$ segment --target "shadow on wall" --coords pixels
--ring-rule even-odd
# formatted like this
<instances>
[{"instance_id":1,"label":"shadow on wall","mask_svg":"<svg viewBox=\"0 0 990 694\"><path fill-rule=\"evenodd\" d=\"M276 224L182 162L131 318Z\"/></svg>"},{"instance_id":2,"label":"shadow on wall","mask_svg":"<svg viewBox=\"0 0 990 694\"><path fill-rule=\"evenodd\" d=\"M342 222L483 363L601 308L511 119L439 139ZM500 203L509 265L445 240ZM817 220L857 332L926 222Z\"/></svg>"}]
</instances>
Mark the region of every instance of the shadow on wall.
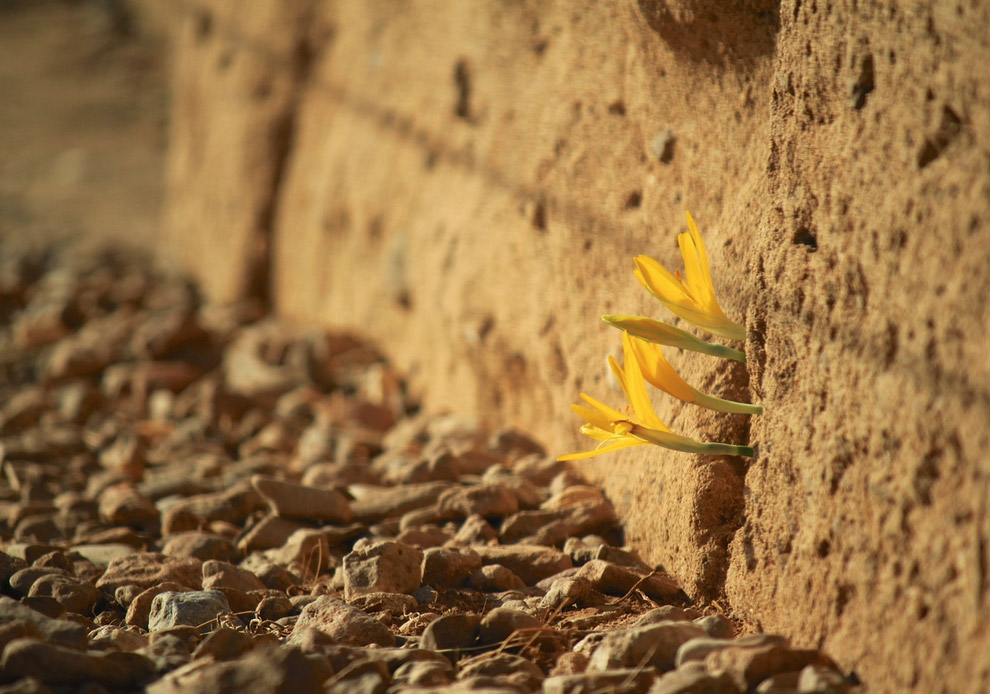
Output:
<instances>
[{"instance_id":1,"label":"shadow on wall","mask_svg":"<svg viewBox=\"0 0 990 694\"><path fill-rule=\"evenodd\" d=\"M733 63L746 63L773 52L779 24L779 2L774 0L637 0L638 7L645 21L679 56L694 62L703 62L722 68Z\"/></svg>"}]
</instances>

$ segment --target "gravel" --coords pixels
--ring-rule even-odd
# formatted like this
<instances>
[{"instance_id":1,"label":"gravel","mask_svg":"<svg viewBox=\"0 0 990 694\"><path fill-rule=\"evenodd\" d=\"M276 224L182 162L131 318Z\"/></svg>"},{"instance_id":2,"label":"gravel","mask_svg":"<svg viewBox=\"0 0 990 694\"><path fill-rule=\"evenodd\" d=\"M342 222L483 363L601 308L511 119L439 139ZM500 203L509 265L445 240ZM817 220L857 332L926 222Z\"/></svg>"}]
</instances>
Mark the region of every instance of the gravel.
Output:
<instances>
[{"instance_id":1,"label":"gravel","mask_svg":"<svg viewBox=\"0 0 990 694\"><path fill-rule=\"evenodd\" d=\"M604 494L518 429L484 432L463 416L419 414L385 355L352 336L280 323L249 302L221 308L201 306L195 288L119 253L85 254L69 249L34 249L22 240L0 238L0 688L11 691L238 692L242 691L413 692L638 692L851 691L853 685L826 656L769 635L735 635L741 628L712 605L694 605L671 577L648 567L623 541L620 520Z\"/></svg>"}]
</instances>

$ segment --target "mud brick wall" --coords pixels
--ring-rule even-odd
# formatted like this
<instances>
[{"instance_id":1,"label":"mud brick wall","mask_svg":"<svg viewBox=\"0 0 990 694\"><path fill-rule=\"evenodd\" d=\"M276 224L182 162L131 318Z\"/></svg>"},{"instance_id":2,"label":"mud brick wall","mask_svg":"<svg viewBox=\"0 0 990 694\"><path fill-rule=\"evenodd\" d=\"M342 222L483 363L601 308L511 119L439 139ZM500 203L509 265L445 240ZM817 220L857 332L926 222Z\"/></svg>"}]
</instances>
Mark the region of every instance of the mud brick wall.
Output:
<instances>
[{"instance_id":1,"label":"mud brick wall","mask_svg":"<svg viewBox=\"0 0 990 694\"><path fill-rule=\"evenodd\" d=\"M658 400L659 412L676 431L702 438L753 442L759 453L751 463L636 449L581 464L604 487L625 520L628 542L678 576L696 598L716 600L752 625L825 647L880 691L972 691L989 685L990 544L990 356L990 83L985 78L990 10L978 3L734 2L658 0L533 2L198 0L178 12L165 246L198 275L216 302L254 293L283 315L354 328L374 337L408 375L428 410L450 408L532 432L564 452L584 447L567 407L582 389L618 404L622 395L606 376L604 354L618 352L619 336L598 321L600 313L625 312L667 317L632 279L632 255L646 253L677 267L676 237L688 208L701 225L722 304L748 328L748 368L730 369L706 357L670 355L686 379L706 391L764 402L766 414L750 422Z\"/></svg>"}]
</instances>

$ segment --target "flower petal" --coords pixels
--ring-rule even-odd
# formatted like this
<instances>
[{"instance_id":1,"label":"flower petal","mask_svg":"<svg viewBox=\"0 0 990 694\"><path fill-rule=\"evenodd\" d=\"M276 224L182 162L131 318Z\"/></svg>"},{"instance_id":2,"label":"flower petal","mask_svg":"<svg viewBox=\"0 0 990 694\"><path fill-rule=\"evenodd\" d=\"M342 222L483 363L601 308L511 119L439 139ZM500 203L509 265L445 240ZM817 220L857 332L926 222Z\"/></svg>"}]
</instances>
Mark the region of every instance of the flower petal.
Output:
<instances>
[{"instance_id":1,"label":"flower petal","mask_svg":"<svg viewBox=\"0 0 990 694\"><path fill-rule=\"evenodd\" d=\"M583 459L592 457L624 448L641 445L649 445L644 441L631 438L618 440L611 444L609 444L587 451L562 455L557 458L558 461L565 461Z\"/></svg>"},{"instance_id":2,"label":"flower petal","mask_svg":"<svg viewBox=\"0 0 990 694\"><path fill-rule=\"evenodd\" d=\"M685 402L695 402L699 392L683 380L666 360L659 345L629 336L629 333L623 333L624 346L628 342L626 350L638 363L645 379L654 386Z\"/></svg>"}]
</instances>

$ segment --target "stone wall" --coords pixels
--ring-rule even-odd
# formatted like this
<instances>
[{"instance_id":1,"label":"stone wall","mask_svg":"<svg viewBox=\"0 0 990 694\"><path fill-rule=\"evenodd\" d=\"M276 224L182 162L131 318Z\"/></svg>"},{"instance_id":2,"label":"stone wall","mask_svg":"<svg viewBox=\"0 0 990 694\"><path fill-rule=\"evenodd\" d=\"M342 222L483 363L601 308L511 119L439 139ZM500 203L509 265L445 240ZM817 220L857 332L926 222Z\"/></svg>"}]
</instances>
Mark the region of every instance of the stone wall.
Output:
<instances>
[{"instance_id":1,"label":"stone wall","mask_svg":"<svg viewBox=\"0 0 990 694\"><path fill-rule=\"evenodd\" d=\"M617 405L623 397L605 373L604 354L618 352L619 336L597 320L606 311L671 318L632 279L632 256L647 252L671 267L679 264L675 238L688 208L701 225L723 307L748 327L748 369L730 369L706 356L670 354L683 376L705 391L762 401L768 413L749 422L657 399L658 410L675 431L702 438L755 443L753 463L637 449L580 464L607 491L624 517L629 543L676 575L698 599L714 599L750 623L823 647L881 691L967 691L990 683L988 630L990 509L987 457L990 386L988 283L990 263L990 86L979 71L990 59L988 10L968 5L894 3L882 11L867 2L681 0L510 2L270 0L189 0L177 30L166 247L177 250L220 302L254 291L285 315L358 329L374 337L406 372L426 408L465 411L492 425L525 428L562 452L584 448L568 406L582 389ZM905 656L905 639L929 658Z\"/></svg>"}]
</instances>

